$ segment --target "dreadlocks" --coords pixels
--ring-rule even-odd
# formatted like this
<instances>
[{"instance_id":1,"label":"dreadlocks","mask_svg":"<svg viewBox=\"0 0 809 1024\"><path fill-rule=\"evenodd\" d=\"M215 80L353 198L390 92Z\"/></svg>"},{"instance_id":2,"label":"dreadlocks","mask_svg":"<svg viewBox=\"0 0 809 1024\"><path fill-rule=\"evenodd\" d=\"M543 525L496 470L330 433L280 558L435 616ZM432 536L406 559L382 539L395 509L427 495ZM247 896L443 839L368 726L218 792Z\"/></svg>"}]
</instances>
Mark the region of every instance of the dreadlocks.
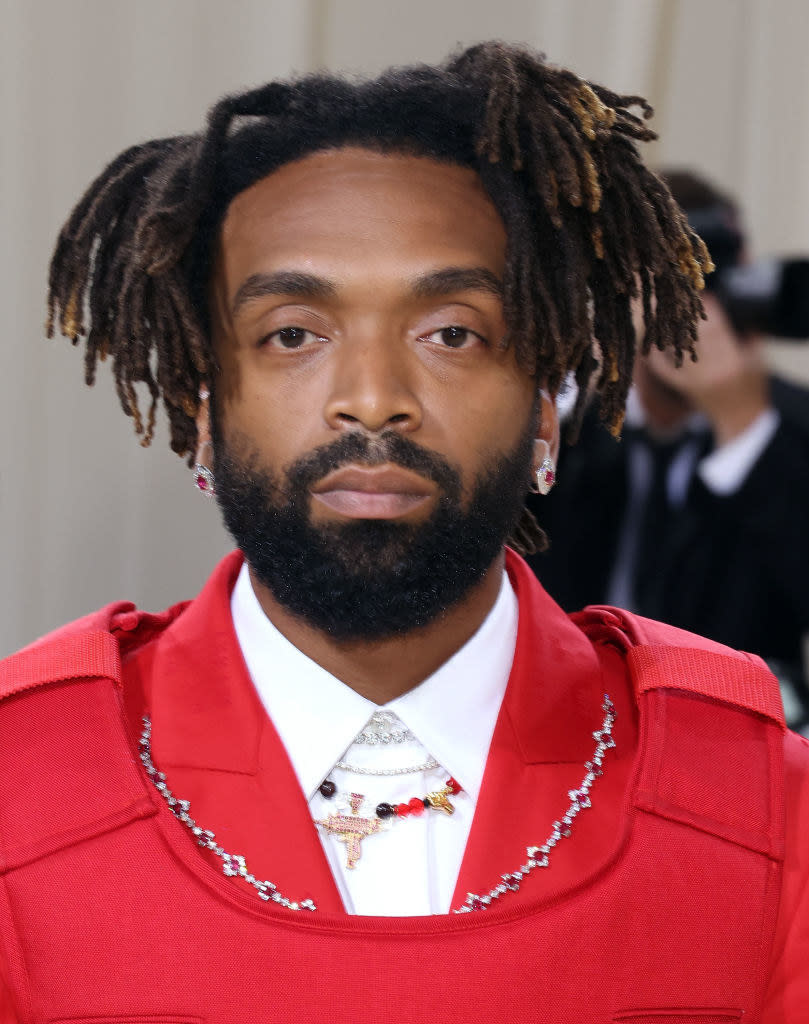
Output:
<instances>
[{"instance_id":1,"label":"dreadlocks","mask_svg":"<svg viewBox=\"0 0 809 1024\"><path fill-rule=\"evenodd\" d=\"M656 138L645 122L653 112L642 97L619 95L547 63L535 53L499 43L484 43L463 51L439 68L419 66L389 71L376 79L356 82L329 75L312 75L223 99L211 111L205 133L148 142L125 151L94 181L61 230L49 272L48 336L57 328L75 343L85 338L85 378L92 385L98 361L111 355L117 394L145 446L151 442L159 399L168 413L172 449L180 455L194 455L200 385L214 382L215 369L208 329L206 295L213 241L231 199L280 166L317 151L349 145L434 158L474 168L504 222L508 238L504 291L504 315L519 361L555 392L571 372L579 386L578 417L589 389L600 391L603 417L619 433L636 350L631 303L640 294L645 322L644 347L672 348L679 359L693 348L701 306L698 294L711 261L662 182L641 163L635 143ZM523 549L538 541L536 524L521 523ZM135 389L144 384L151 401L144 420Z\"/></svg>"}]
</instances>

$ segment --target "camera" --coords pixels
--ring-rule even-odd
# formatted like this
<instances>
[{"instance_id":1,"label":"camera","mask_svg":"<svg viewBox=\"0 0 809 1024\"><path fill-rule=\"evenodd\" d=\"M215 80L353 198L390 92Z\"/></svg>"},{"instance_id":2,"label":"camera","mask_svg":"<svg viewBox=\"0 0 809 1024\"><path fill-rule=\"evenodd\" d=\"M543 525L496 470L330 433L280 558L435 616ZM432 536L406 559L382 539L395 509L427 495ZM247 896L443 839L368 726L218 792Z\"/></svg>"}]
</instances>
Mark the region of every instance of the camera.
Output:
<instances>
[{"instance_id":1,"label":"camera","mask_svg":"<svg viewBox=\"0 0 809 1024\"><path fill-rule=\"evenodd\" d=\"M772 258L741 264L743 237L729 216L727 208L718 204L713 206L684 211L692 228L704 241L716 267L715 272L706 278L706 289L714 293L721 303L738 334L763 333L790 340L809 340L809 258Z\"/></svg>"}]
</instances>

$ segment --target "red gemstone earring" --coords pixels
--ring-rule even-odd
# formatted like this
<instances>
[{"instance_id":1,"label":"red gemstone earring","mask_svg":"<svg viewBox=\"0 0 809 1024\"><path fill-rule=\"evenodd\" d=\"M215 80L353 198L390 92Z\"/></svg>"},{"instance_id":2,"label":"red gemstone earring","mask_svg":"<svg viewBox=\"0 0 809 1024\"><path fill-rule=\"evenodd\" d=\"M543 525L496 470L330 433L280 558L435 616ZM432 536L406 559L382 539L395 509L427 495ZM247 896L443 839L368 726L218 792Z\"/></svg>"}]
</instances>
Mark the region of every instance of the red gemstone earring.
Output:
<instances>
[{"instance_id":1,"label":"red gemstone earring","mask_svg":"<svg viewBox=\"0 0 809 1024\"><path fill-rule=\"evenodd\" d=\"M546 495L551 491L556 479L556 469L553 460L547 455L536 472L537 489L539 494Z\"/></svg>"},{"instance_id":2,"label":"red gemstone earring","mask_svg":"<svg viewBox=\"0 0 809 1024\"><path fill-rule=\"evenodd\" d=\"M213 472L207 467L201 464L196 463L193 468L194 484L199 491L209 497L213 497L215 493L215 480Z\"/></svg>"}]
</instances>

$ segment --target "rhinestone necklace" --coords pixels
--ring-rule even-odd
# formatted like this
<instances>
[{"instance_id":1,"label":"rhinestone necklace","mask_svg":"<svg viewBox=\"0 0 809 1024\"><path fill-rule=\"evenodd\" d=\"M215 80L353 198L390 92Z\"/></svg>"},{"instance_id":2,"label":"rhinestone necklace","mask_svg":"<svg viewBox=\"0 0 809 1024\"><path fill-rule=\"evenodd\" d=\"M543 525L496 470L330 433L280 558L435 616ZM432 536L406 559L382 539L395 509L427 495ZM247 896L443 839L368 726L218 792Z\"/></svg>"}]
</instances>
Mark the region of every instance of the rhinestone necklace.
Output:
<instances>
[{"instance_id":1,"label":"rhinestone necklace","mask_svg":"<svg viewBox=\"0 0 809 1024\"><path fill-rule=\"evenodd\" d=\"M399 744L416 739L414 735L394 713L387 711L376 711L371 716L368 722L352 742L356 744L378 745Z\"/></svg>"},{"instance_id":2,"label":"rhinestone necklace","mask_svg":"<svg viewBox=\"0 0 809 1024\"><path fill-rule=\"evenodd\" d=\"M398 768L386 769L378 769L353 766L342 760L336 762L336 767L350 773L365 776L378 776L383 777L401 776L420 773L433 770L440 767L439 761L432 759L422 764Z\"/></svg>"},{"instance_id":3,"label":"rhinestone necklace","mask_svg":"<svg viewBox=\"0 0 809 1024\"><path fill-rule=\"evenodd\" d=\"M615 747L612 731L616 712L610 697L605 693L602 705L604 716L601 728L592 734L596 744L593 756L584 766L586 773L579 787L568 791L570 803L564 815L552 824L550 834L541 846L526 847L527 860L517 870L501 875L501 881L483 895L468 893L464 903L451 911L456 914L482 910L510 892L518 891L523 880L536 869L547 868L553 851L561 840L570 836L573 823L578 814L591 806L590 791L596 779L603 774L603 760L607 750ZM263 901L272 902L291 910L317 910L313 900L293 901L281 894L270 880L258 880L249 870L244 856L227 853L216 840L215 833L198 825L190 813L190 802L176 797L166 783L166 776L155 767L151 753L151 720L147 715L143 720L143 730L139 741L140 759L150 780L167 804L171 812L191 833L199 846L209 850L222 861L222 869L225 876L239 877L252 886Z\"/></svg>"}]
</instances>

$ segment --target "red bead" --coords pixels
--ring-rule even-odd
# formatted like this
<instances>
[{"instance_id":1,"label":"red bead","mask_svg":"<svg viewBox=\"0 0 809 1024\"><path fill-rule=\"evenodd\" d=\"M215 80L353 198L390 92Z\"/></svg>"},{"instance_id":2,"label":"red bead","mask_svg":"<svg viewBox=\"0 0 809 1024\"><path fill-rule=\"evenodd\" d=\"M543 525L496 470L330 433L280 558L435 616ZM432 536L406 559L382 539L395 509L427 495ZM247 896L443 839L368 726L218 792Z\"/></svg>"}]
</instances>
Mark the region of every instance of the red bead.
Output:
<instances>
[{"instance_id":1,"label":"red bead","mask_svg":"<svg viewBox=\"0 0 809 1024\"><path fill-rule=\"evenodd\" d=\"M200 490L207 490L208 486L206 479L201 475L199 475L196 480L197 486Z\"/></svg>"},{"instance_id":2,"label":"red bead","mask_svg":"<svg viewBox=\"0 0 809 1024\"><path fill-rule=\"evenodd\" d=\"M411 813L417 816L423 814L425 809L423 798L414 797L408 802L408 806Z\"/></svg>"},{"instance_id":3,"label":"red bead","mask_svg":"<svg viewBox=\"0 0 809 1024\"><path fill-rule=\"evenodd\" d=\"M451 777L447 780L446 785L450 790L451 794L455 795L461 792L462 788L458 782L453 778Z\"/></svg>"},{"instance_id":4,"label":"red bead","mask_svg":"<svg viewBox=\"0 0 809 1024\"><path fill-rule=\"evenodd\" d=\"M398 817L406 817L411 813L409 805L404 803L400 803L395 806L395 811Z\"/></svg>"}]
</instances>

